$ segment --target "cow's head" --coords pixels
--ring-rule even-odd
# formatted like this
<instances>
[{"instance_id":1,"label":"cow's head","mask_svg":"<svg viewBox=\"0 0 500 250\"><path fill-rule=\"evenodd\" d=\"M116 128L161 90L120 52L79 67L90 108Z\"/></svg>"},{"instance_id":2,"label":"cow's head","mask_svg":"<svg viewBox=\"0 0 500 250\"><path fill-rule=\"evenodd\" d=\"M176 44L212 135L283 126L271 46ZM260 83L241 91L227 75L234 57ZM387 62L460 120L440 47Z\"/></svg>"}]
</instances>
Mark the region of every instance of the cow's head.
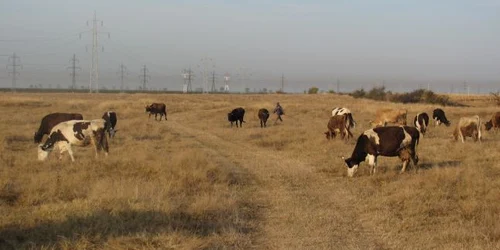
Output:
<instances>
[{"instance_id":1,"label":"cow's head","mask_svg":"<svg viewBox=\"0 0 500 250\"><path fill-rule=\"evenodd\" d=\"M359 166L359 162L355 162L352 158L345 159L343 156L342 158L344 161L345 166L346 164L347 169L347 173L348 177L353 177L354 175L357 171Z\"/></svg>"},{"instance_id":2,"label":"cow's head","mask_svg":"<svg viewBox=\"0 0 500 250\"><path fill-rule=\"evenodd\" d=\"M152 106L154 105L148 105L145 107L145 111L146 113L151 111L152 110Z\"/></svg>"},{"instance_id":3,"label":"cow's head","mask_svg":"<svg viewBox=\"0 0 500 250\"><path fill-rule=\"evenodd\" d=\"M109 128L108 130L108 134L110 138L113 138L118 130L118 129Z\"/></svg>"},{"instance_id":4,"label":"cow's head","mask_svg":"<svg viewBox=\"0 0 500 250\"><path fill-rule=\"evenodd\" d=\"M228 114L228 121L234 121L233 117L233 113L231 112L229 113Z\"/></svg>"},{"instance_id":5,"label":"cow's head","mask_svg":"<svg viewBox=\"0 0 500 250\"><path fill-rule=\"evenodd\" d=\"M51 147L46 148L43 144L39 144L37 148L38 152L38 160L41 161L45 161L48 157L53 148Z\"/></svg>"},{"instance_id":6,"label":"cow's head","mask_svg":"<svg viewBox=\"0 0 500 250\"><path fill-rule=\"evenodd\" d=\"M485 123L484 124L485 130L488 131L493 127L493 124L491 120Z\"/></svg>"}]
</instances>

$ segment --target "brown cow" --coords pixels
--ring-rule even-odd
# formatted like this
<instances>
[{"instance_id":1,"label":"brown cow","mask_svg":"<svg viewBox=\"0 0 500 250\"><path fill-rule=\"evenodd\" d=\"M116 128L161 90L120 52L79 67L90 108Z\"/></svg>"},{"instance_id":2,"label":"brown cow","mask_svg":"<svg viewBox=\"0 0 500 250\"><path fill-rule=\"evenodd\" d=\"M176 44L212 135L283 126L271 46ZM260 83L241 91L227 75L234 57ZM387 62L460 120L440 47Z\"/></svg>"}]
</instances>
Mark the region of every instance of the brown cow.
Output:
<instances>
[{"instance_id":1,"label":"brown cow","mask_svg":"<svg viewBox=\"0 0 500 250\"><path fill-rule=\"evenodd\" d=\"M259 109L258 113L258 117L260 121L261 128L266 127L266 124L268 119L270 115L268 110L264 108L260 109Z\"/></svg>"},{"instance_id":2,"label":"brown cow","mask_svg":"<svg viewBox=\"0 0 500 250\"><path fill-rule=\"evenodd\" d=\"M375 127L385 126L389 123L392 123L402 125L406 125L407 123L407 110L405 109L401 109L397 110L393 109L381 109L376 112L376 117L374 121L370 121L371 125Z\"/></svg>"},{"instance_id":3,"label":"brown cow","mask_svg":"<svg viewBox=\"0 0 500 250\"><path fill-rule=\"evenodd\" d=\"M148 111L149 113L149 117L147 118L150 118L153 113L155 116L155 120L157 120L157 114L160 114L160 120L159 118L160 122L163 115L165 116L165 120L167 120L167 118L166 105L163 103L152 103L152 104L145 107L147 113Z\"/></svg>"},{"instance_id":4,"label":"brown cow","mask_svg":"<svg viewBox=\"0 0 500 250\"><path fill-rule=\"evenodd\" d=\"M39 143L41 142L44 135L49 135L53 127L62 122L72 120L83 120L83 116L81 114L77 113L52 113L43 117L40 124L38 131L34 133L34 143Z\"/></svg>"},{"instance_id":5,"label":"brown cow","mask_svg":"<svg viewBox=\"0 0 500 250\"><path fill-rule=\"evenodd\" d=\"M493 128L496 133L500 127L500 112L496 112L489 121L485 123L485 129L488 131Z\"/></svg>"},{"instance_id":6,"label":"brown cow","mask_svg":"<svg viewBox=\"0 0 500 250\"><path fill-rule=\"evenodd\" d=\"M455 140L457 140L460 138L462 142L465 142L465 137L472 137L476 142L477 140L481 141L481 128L480 119L478 115L474 115L476 116L468 117L461 117L453 133Z\"/></svg>"},{"instance_id":7,"label":"brown cow","mask_svg":"<svg viewBox=\"0 0 500 250\"><path fill-rule=\"evenodd\" d=\"M325 134L327 139L335 138L338 133L340 133L342 139L347 139L354 137L350 131L350 129L349 114L345 114L343 115L337 115L330 117L329 121L327 126L328 130ZM346 137L347 134L347 138Z\"/></svg>"}]
</instances>

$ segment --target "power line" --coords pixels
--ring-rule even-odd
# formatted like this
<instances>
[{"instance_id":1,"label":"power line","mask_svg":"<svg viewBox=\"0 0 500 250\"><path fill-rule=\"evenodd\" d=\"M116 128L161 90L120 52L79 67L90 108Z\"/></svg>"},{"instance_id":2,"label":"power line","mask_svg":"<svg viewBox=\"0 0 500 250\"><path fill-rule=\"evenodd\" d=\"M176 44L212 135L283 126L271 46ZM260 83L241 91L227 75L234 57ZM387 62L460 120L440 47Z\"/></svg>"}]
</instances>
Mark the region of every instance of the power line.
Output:
<instances>
[{"instance_id":1,"label":"power line","mask_svg":"<svg viewBox=\"0 0 500 250\"><path fill-rule=\"evenodd\" d=\"M145 91L147 90L146 85L149 81L151 78L151 77L147 68L145 64L141 70L142 74L140 75L139 76L140 79L142 84L142 90Z\"/></svg>"},{"instance_id":2,"label":"power line","mask_svg":"<svg viewBox=\"0 0 500 250\"><path fill-rule=\"evenodd\" d=\"M12 86L11 91L14 92L16 91L16 85L17 77L20 76L20 72L18 70L19 66L22 70L22 66L20 63L20 59L17 55L16 57L16 53L12 53L14 54L8 58L8 64L7 66L8 74L12 76Z\"/></svg>"},{"instance_id":3,"label":"power line","mask_svg":"<svg viewBox=\"0 0 500 250\"><path fill-rule=\"evenodd\" d=\"M67 69L71 69L71 71L70 76L72 77L72 81L71 88L73 91L76 89L76 76L77 76L76 72L77 70L81 70L81 67L77 66L77 63L79 63L79 60L77 59L75 54L73 54L73 56L70 60L71 66L67 67Z\"/></svg>"}]
</instances>

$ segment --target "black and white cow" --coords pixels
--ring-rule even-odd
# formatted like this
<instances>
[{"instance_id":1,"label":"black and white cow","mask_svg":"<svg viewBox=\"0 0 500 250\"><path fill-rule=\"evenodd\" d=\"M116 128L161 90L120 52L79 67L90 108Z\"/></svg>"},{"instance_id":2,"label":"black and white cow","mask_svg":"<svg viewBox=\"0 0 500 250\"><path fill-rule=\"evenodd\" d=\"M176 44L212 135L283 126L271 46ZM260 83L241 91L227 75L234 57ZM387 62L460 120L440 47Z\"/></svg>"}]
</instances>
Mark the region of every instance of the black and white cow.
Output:
<instances>
[{"instance_id":1,"label":"black and white cow","mask_svg":"<svg viewBox=\"0 0 500 250\"><path fill-rule=\"evenodd\" d=\"M425 135L429 122L429 117L427 113L423 112L424 113L418 113L415 117L413 122L415 126L422 134L423 135Z\"/></svg>"},{"instance_id":2,"label":"black and white cow","mask_svg":"<svg viewBox=\"0 0 500 250\"><path fill-rule=\"evenodd\" d=\"M106 127L105 129L108 134L110 138L113 138L115 134L118 130L116 128L117 121L117 117L116 112L112 111L108 111L103 114L102 119L104 119L106 122Z\"/></svg>"},{"instance_id":3,"label":"black and white cow","mask_svg":"<svg viewBox=\"0 0 500 250\"><path fill-rule=\"evenodd\" d=\"M245 122L244 119L245 110L243 108L239 107L239 108L234 109L229 113L228 114L228 120L231 124L231 128L233 126L233 122L237 123L236 124L236 127L238 127L238 120L240 123L240 127L242 127L242 123Z\"/></svg>"},{"instance_id":4,"label":"black and white cow","mask_svg":"<svg viewBox=\"0 0 500 250\"><path fill-rule=\"evenodd\" d=\"M443 123L447 126L450 126L450 121L448 121L443 110L438 108L433 110L433 116L432 116L435 121L435 125L441 125L439 124Z\"/></svg>"},{"instance_id":5,"label":"black and white cow","mask_svg":"<svg viewBox=\"0 0 500 250\"><path fill-rule=\"evenodd\" d=\"M72 161L74 161L73 152L70 145L85 146L92 142L95 150L96 158L98 155L98 151L103 150L105 151L105 155L108 155L109 150L107 138L105 132L105 125L106 121L102 119L98 119L96 120L74 120L58 123L51 131L47 140L44 144L40 144L38 148L38 159L42 161L46 160L50 152L55 148L59 149L60 154L59 159L61 159L63 152L67 151L70 156Z\"/></svg>"},{"instance_id":6,"label":"black and white cow","mask_svg":"<svg viewBox=\"0 0 500 250\"><path fill-rule=\"evenodd\" d=\"M387 127L379 127L367 130L359 136L351 157L347 159L343 158L347 167L347 172L349 177L353 177L359 166L359 164L367 159L370 166L370 174L374 174L376 170L377 160L377 156L384 156L391 157L398 156L403 162L401 173L403 173L411 159L416 167L418 161L418 157L416 153L416 147L418 144L420 137L419 131L416 128L407 126L389 126Z\"/></svg>"},{"instance_id":7,"label":"black and white cow","mask_svg":"<svg viewBox=\"0 0 500 250\"><path fill-rule=\"evenodd\" d=\"M349 109L341 107L334 107L332 111L332 118L333 116L342 115L347 115L348 121L348 125L350 128L354 128L356 124L356 123L353 118L351 111Z\"/></svg>"}]
</instances>

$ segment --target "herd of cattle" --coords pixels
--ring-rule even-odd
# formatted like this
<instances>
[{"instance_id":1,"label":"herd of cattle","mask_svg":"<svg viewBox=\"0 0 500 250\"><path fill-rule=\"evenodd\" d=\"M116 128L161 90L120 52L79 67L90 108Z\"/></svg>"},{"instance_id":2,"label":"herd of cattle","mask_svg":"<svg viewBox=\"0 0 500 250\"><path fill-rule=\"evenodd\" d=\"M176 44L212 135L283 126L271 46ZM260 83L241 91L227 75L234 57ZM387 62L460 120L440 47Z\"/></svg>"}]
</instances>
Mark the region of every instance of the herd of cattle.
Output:
<instances>
[{"instance_id":1,"label":"herd of cattle","mask_svg":"<svg viewBox=\"0 0 500 250\"><path fill-rule=\"evenodd\" d=\"M352 177L357 170L360 163L367 160L370 167L370 174L376 173L377 156L399 157L403 163L401 171L403 173L411 160L416 167L418 160L416 150L420 137L425 135L429 124L429 116L426 112L418 113L413 120L413 126L407 126L407 109L381 109L376 112L375 120L369 122L374 128L364 131L358 138L351 157L344 160L348 170L348 176ZM109 151L108 138L113 138L116 132L117 116L115 112L109 111L104 113L101 119L89 120L84 120L82 114L54 113L44 116L39 128L34 137L34 143L40 143L44 135L48 135L47 140L38 146L38 159L44 161L53 149L58 149L60 153L60 160L63 152L68 152L72 161L74 161L71 145L83 146L92 143L97 157L99 151L104 149L106 156ZM325 134L327 139L331 139L339 135L343 139L347 139L354 137L350 130L355 127L356 123L350 110L346 108L334 108L327 125L328 130ZM471 137L476 141L481 141L481 122L478 115L470 117L461 117L453 133L455 140L461 139L463 143L466 137ZM166 105L162 103L154 103L145 107L150 117L154 113L156 121L159 113L161 122L163 115L167 121ZM228 113L228 120L231 124L236 123L236 127L241 127L244 122L245 109L239 107ZM440 108L433 110L432 116L436 126L443 124L450 126L450 122L446 117L445 112ZM494 129L498 130L500 126L500 112L496 112L484 126L486 130ZM268 109L259 109L258 114L261 127L265 127L270 115Z\"/></svg>"}]
</instances>

